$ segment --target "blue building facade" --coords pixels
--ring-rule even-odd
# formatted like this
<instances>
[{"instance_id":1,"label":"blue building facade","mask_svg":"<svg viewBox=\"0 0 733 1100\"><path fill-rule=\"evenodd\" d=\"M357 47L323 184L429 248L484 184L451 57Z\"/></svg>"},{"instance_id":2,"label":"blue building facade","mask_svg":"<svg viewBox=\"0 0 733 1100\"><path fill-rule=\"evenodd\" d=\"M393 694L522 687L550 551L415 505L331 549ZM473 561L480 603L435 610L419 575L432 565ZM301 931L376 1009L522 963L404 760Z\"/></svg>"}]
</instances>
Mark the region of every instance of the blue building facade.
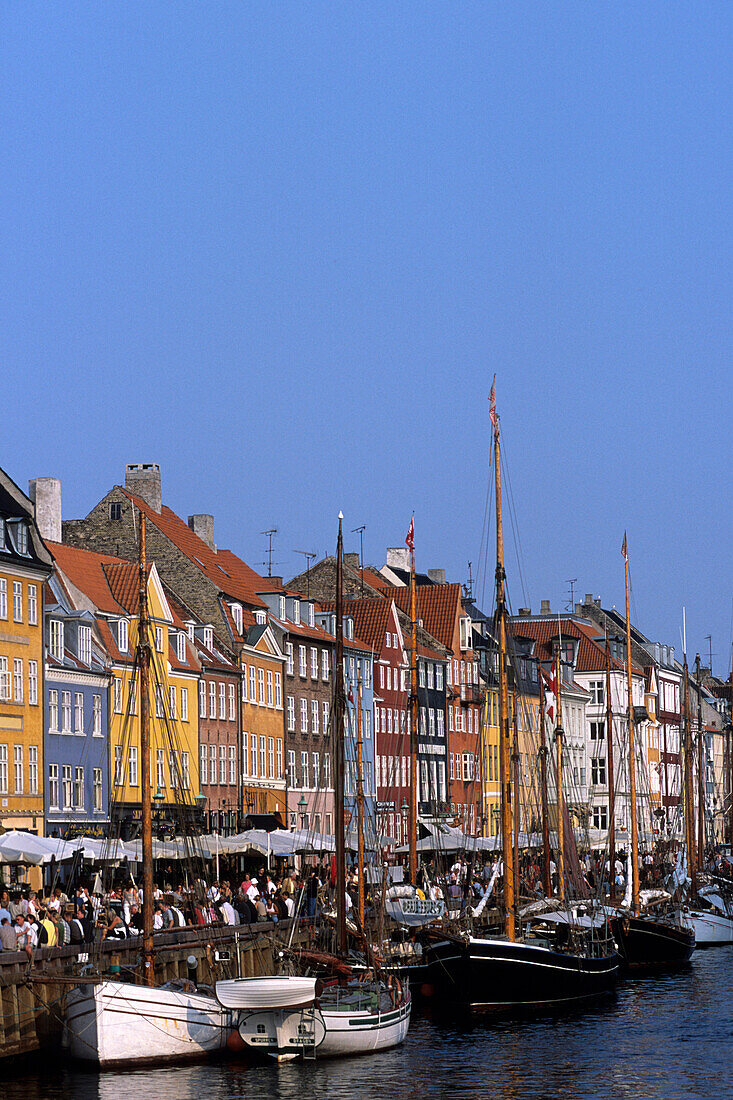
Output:
<instances>
[{"instance_id":1,"label":"blue building facade","mask_svg":"<svg viewBox=\"0 0 733 1100\"><path fill-rule=\"evenodd\" d=\"M377 817L375 775L375 740L373 727L373 658L370 649L354 640L353 621L345 617L344 630L344 671L346 698L346 719L345 766L344 784L346 817L348 822L347 834L353 843L357 830L357 787L358 735L359 731L358 706L360 697L362 757L362 777L364 801L364 836L367 850L378 850L376 825Z\"/></svg>"},{"instance_id":2,"label":"blue building facade","mask_svg":"<svg viewBox=\"0 0 733 1100\"><path fill-rule=\"evenodd\" d=\"M46 652L44 690L44 809L46 836L106 836L110 818L108 705L110 677L107 671L107 655L99 640L94 616L90 610L74 607L66 588L55 572L46 586L44 605L44 627Z\"/></svg>"}]
</instances>

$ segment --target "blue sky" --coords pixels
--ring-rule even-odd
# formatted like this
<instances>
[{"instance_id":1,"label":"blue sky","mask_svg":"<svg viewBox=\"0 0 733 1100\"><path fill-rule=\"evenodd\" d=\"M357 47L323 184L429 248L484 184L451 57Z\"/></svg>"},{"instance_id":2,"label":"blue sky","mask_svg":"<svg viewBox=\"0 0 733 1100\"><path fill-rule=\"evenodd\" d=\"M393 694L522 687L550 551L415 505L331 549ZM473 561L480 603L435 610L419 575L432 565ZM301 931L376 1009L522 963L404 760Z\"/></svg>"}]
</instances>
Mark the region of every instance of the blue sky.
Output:
<instances>
[{"instance_id":1,"label":"blue sky","mask_svg":"<svg viewBox=\"0 0 733 1100\"><path fill-rule=\"evenodd\" d=\"M333 551L339 508L347 530L365 523L365 558L381 565L386 545L400 545L414 508L418 566L445 566L450 578L465 580L468 560L479 574L489 453L488 394L494 372L522 552L523 592L510 539L507 566L513 605L566 604L569 578L610 605L623 603L621 540L628 527L637 620L644 631L679 647L680 607L687 605L690 656L712 635L717 672L729 671L733 603L731 547L731 59L733 12L730 4L389 3L66 5L45 2L6 9L0 176L0 332L5 405L0 463L22 486L36 474L62 478L65 518L83 516L134 460L161 462L165 501L179 513L214 512L216 540L258 567L265 560L265 528L278 527L274 571L290 576L303 566L294 550Z\"/></svg>"}]
</instances>

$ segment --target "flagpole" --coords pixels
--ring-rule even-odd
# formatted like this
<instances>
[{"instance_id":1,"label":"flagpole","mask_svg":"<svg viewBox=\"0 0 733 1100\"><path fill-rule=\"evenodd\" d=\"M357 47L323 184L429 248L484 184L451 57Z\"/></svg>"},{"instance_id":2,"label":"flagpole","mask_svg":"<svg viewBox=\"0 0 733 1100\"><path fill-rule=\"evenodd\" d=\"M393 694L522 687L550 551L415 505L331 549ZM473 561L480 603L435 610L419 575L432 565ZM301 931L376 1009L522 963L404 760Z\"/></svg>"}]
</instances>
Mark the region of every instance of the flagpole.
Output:
<instances>
[{"instance_id":1,"label":"flagpole","mask_svg":"<svg viewBox=\"0 0 733 1100\"><path fill-rule=\"evenodd\" d=\"M417 687L417 622L414 542L414 512L407 535L406 544L410 551L410 607L411 629L410 678L410 697L409 701L410 721L410 817L409 862L412 884L416 889L418 884L417 841L418 795L419 776L418 771L418 717L419 713Z\"/></svg>"}]
</instances>

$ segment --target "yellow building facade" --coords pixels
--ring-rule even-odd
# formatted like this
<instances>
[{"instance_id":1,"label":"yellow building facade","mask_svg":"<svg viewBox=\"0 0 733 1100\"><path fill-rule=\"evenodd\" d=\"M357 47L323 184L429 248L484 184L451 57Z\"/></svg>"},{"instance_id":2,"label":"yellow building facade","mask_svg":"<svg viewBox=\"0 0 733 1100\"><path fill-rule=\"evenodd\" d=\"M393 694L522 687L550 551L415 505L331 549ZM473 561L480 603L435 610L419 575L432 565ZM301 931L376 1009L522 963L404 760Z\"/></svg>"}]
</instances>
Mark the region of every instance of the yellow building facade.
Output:
<instances>
[{"instance_id":1,"label":"yellow building facade","mask_svg":"<svg viewBox=\"0 0 733 1100\"><path fill-rule=\"evenodd\" d=\"M22 829L42 836L44 829L43 789L44 764L43 751L44 708L43 701L44 640L43 627L43 586L51 571L52 560L35 524L33 503L0 469L0 823L4 829Z\"/></svg>"},{"instance_id":2,"label":"yellow building facade","mask_svg":"<svg viewBox=\"0 0 733 1100\"><path fill-rule=\"evenodd\" d=\"M242 737L241 752L244 814L278 814L287 828L285 766L284 753L285 721L283 687L284 655L270 627L256 623L245 635L247 643L241 650L242 686Z\"/></svg>"}]
</instances>

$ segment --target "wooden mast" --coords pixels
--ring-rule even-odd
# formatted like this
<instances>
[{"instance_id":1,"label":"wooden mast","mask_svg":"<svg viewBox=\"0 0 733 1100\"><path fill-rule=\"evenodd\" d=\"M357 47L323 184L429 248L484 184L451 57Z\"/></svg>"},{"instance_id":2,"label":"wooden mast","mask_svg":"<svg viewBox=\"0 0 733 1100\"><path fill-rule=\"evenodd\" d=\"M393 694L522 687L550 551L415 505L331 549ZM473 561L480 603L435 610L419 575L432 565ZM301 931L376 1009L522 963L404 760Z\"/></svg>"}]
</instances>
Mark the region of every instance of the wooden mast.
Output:
<instances>
[{"instance_id":1,"label":"wooden mast","mask_svg":"<svg viewBox=\"0 0 733 1100\"><path fill-rule=\"evenodd\" d=\"M613 711L611 693L611 662L610 641L606 629L606 680L605 684L606 704L608 791L608 815L609 877L609 891L612 901L615 889L615 866L616 852L615 829L615 783L613 733Z\"/></svg>"},{"instance_id":2,"label":"wooden mast","mask_svg":"<svg viewBox=\"0 0 733 1100\"><path fill-rule=\"evenodd\" d=\"M409 866L413 886L417 887L418 864L417 859L417 831L419 775L418 770L418 718L417 661L417 617L414 546L414 514L408 537L410 544L410 590L411 643L410 662L410 767Z\"/></svg>"},{"instance_id":3,"label":"wooden mast","mask_svg":"<svg viewBox=\"0 0 733 1100\"><path fill-rule=\"evenodd\" d=\"M358 908L360 928L364 930L365 912L365 894L366 888L364 858L364 809L365 805L362 773L363 761L362 726L362 687L361 668L359 667L357 687L357 799L358 819L357 864L359 885L358 896Z\"/></svg>"},{"instance_id":4,"label":"wooden mast","mask_svg":"<svg viewBox=\"0 0 733 1100\"><path fill-rule=\"evenodd\" d=\"M556 678L556 704L557 710L555 736L556 742L557 800L558 830L558 897L560 901L565 901L565 864L564 841L564 804L563 781L563 745L564 733L562 725L561 698L561 635L557 651Z\"/></svg>"},{"instance_id":5,"label":"wooden mast","mask_svg":"<svg viewBox=\"0 0 733 1100\"><path fill-rule=\"evenodd\" d=\"M519 784L519 741L518 718L518 703L519 695L515 685L513 713L512 769L513 799L514 804L513 835L513 864L516 895L520 896L519 857L520 807Z\"/></svg>"},{"instance_id":6,"label":"wooden mast","mask_svg":"<svg viewBox=\"0 0 733 1100\"><path fill-rule=\"evenodd\" d=\"M695 840L693 768L692 761L692 743L690 713L689 684L689 674L686 650L683 655L683 673L684 739L684 804L685 838L687 853L688 874L691 880L691 891L694 896L697 889L696 849Z\"/></svg>"},{"instance_id":7,"label":"wooden mast","mask_svg":"<svg viewBox=\"0 0 733 1100\"><path fill-rule=\"evenodd\" d=\"M639 887L638 842L635 761L635 734L633 696L633 685L631 659L630 599L629 590L629 570L627 540L625 532L622 550L625 563L626 636L627 665L628 716L629 748L629 788L631 843L632 908L634 915L639 915Z\"/></svg>"},{"instance_id":8,"label":"wooden mast","mask_svg":"<svg viewBox=\"0 0 733 1100\"><path fill-rule=\"evenodd\" d=\"M333 738L335 819L336 895L336 945L338 953L345 954L347 949L346 915L345 910L345 834L344 791L344 730L345 708L343 639L343 562L342 513L339 513L339 523L337 551L336 598L336 646L334 688L334 713Z\"/></svg>"},{"instance_id":9,"label":"wooden mast","mask_svg":"<svg viewBox=\"0 0 733 1100\"><path fill-rule=\"evenodd\" d=\"M137 655L140 680L139 690L140 702L141 808L143 883L143 983L149 986L154 985L153 908L153 877L150 734L149 679L150 657L147 585L146 536L146 516L139 511L140 529L139 558Z\"/></svg>"},{"instance_id":10,"label":"wooden mast","mask_svg":"<svg viewBox=\"0 0 733 1100\"><path fill-rule=\"evenodd\" d=\"M506 655L505 575L503 557L503 527L502 523L499 419L494 409L492 419L494 427L494 449L496 512L496 612L498 628L499 702L501 805L502 844L504 879L505 931L509 940L514 941L516 937L515 922L515 886L512 853L511 758L511 747L508 714L508 697ZM492 386L492 410L494 390Z\"/></svg>"},{"instance_id":11,"label":"wooden mast","mask_svg":"<svg viewBox=\"0 0 733 1100\"><path fill-rule=\"evenodd\" d=\"M705 837L705 742L702 717L702 707L700 683L700 656L698 652L695 661L695 672L697 703L698 749L698 830L697 853L697 868L699 872L704 871Z\"/></svg>"},{"instance_id":12,"label":"wooden mast","mask_svg":"<svg viewBox=\"0 0 733 1100\"><path fill-rule=\"evenodd\" d=\"M537 664L540 689L540 741L541 802L542 818L543 852L543 889L546 897L550 897L552 893L552 888L550 862L550 837L548 795L547 774L547 762L548 750L546 741L544 684L542 668L538 658Z\"/></svg>"}]
</instances>

